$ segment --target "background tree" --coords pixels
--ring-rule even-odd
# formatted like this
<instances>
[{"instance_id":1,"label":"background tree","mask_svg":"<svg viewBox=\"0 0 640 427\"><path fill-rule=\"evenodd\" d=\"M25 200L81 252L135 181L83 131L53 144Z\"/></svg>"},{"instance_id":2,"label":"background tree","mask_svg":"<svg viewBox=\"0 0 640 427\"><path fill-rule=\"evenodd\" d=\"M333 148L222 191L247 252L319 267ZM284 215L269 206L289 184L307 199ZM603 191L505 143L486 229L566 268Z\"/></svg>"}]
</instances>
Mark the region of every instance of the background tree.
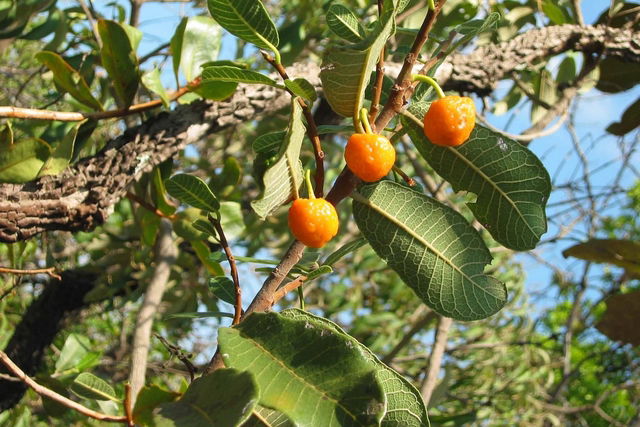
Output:
<instances>
[{"instance_id":1,"label":"background tree","mask_svg":"<svg viewBox=\"0 0 640 427\"><path fill-rule=\"evenodd\" d=\"M0 345L1 349L0 422L9 425L80 425L96 423L91 417L145 425L204 425L189 407L225 425L327 425L333 415L340 424L426 425L425 403L432 424L631 425L639 423L638 253L638 105L640 4L614 1L596 6L578 1L435 1L336 2L313 0L278 2L228 1L191 2L175 25L153 47L144 26L154 1L111 2L32 0L0 2L1 95L0 170ZM446 91L474 96L480 124L460 151L433 148L416 123L436 93L424 83L414 86L413 73L429 74ZM323 249L308 249L294 241L286 224L287 203L301 187L302 169L312 169L314 191L336 204L341 221L339 234ZM345 140L360 124L356 112L368 107L373 128L390 136L396 148L398 169L377 185L362 186L342 163ZM452 270L469 268L452 256L440 275L426 276L421 262L410 261L422 245L438 245L438 234L421 231L394 196L413 198L427 222L465 231L442 245L483 266L485 244L494 261L471 280L446 280ZM585 132L584 105L605 105L612 99L625 105L619 117L605 117L606 130ZM296 406L286 402L287 390L306 396ZM523 223L500 200L525 210ZM404 231L415 238L408 245L395 240ZM479 282L491 289L492 302L476 288ZM438 302L433 287L442 286L447 297ZM500 301L501 284L506 284L508 300ZM314 315L283 309L301 306ZM517 197L537 193L536 200Z\"/></svg>"}]
</instances>

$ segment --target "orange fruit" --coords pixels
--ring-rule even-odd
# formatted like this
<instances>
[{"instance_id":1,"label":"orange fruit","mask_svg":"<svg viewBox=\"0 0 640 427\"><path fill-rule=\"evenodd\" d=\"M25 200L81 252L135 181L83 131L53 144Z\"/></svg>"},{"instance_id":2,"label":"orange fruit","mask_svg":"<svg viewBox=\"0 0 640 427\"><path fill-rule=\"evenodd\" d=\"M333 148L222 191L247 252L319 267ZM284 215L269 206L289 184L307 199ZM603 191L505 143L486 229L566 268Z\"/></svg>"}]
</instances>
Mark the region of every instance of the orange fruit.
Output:
<instances>
[{"instance_id":1,"label":"orange fruit","mask_svg":"<svg viewBox=\"0 0 640 427\"><path fill-rule=\"evenodd\" d=\"M337 234L339 225L339 219L335 207L323 198L308 199L300 198L295 200L289 210L288 217L288 221L289 227L296 238L308 247L319 248L323 246Z\"/></svg>"},{"instance_id":2,"label":"orange fruit","mask_svg":"<svg viewBox=\"0 0 640 427\"><path fill-rule=\"evenodd\" d=\"M375 182L387 175L393 166L396 156L395 149L386 137L376 134L364 134L356 133L350 137L345 148L344 156L348 167L357 177L366 182Z\"/></svg>"},{"instance_id":3,"label":"orange fruit","mask_svg":"<svg viewBox=\"0 0 640 427\"><path fill-rule=\"evenodd\" d=\"M464 143L469 137L475 125L475 105L472 99L468 97L452 96L446 96L433 102L424 117L424 133L431 142L437 145L444 146L458 146Z\"/></svg>"}]
</instances>

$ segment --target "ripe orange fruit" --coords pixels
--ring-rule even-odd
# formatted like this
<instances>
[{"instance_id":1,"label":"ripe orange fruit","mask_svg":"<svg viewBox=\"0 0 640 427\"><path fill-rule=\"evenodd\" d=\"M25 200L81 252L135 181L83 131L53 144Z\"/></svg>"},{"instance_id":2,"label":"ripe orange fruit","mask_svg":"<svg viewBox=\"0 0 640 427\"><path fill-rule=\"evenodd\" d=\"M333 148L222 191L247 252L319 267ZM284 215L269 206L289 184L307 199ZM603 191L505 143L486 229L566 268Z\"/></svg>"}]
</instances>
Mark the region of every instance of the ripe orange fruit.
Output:
<instances>
[{"instance_id":1,"label":"ripe orange fruit","mask_svg":"<svg viewBox=\"0 0 640 427\"><path fill-rule=\"evenodd\" d=\"M431 142L437 145L446 146L458 146L464 143L469 137L475 125L475 105L472 99L468 97L452 96L446 96L433 102L424 117L424 133Z\"/></svg>"},{"instance_id":2,"label":"ripe orange fruit","mask_svg":"<svg viewBox=\"0 0 640 427\"><path fill-rule=\"evenodd\" d=\"M393 166L396 156L395 149L386 137L376 134L364 134L356 133L350 137L345 148L344 156L348 167L357 177L366 182L372 182L377 181L389 173Z\"/></svg>"},{"instance_id":3,"label":"ripe orange fruit","mask_svg":"<svg viewBox=\"0 0 640 427\"><path fill-rule=\"evenodd\" d=\"M288 217L288 221L289 227L296 238L308 247L319 248L323 246L337 234L339 223L338 216L335 207L323 198L307 199L300 198L295 200L289 210Z\"/></svg>"}]
</instances>

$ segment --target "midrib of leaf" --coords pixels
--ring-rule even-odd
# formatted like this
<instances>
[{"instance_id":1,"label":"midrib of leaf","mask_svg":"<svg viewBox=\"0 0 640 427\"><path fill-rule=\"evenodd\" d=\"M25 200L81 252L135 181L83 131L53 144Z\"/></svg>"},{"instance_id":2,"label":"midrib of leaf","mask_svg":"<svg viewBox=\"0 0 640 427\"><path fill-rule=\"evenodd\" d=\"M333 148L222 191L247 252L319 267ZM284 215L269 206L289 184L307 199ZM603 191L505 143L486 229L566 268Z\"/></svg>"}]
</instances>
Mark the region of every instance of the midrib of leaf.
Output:
<instances>
[{"instance_id":1,"label":"midrib of leaf","mask_svg":"<svg viewBox=\"0 0 640 427\"><path fill-rule=\"evenodd\" d=\"M115 402L119 402L119 399L101 390L87 385L87 384L79 382L74 383L80 387L86 390L96 394L104 397L110 400Z\"/></svg>"},{"instance_id":2,"label":"midrib of leaf","mask_svg":"<svg viewBox=\"0 0 640 427\"><path fill-rule=\"evenodd\" d=\"M352 195L352 198L361 203L366 205L380 214L408 233L411 236L423 244L433 253L447 264L449 265L458 272L466 279L476 287L486 294L494 298L495 296L479 285L469 276L457 266L453 263L439 251L431 245L419 235L409 228L403 223L389 214L377 205L373 204L370 200L364 197L355 191Z\"/></svg>"},{"instance_id":3,"label":"midrib of leaf","mask_svg":"<svg viewBox=\"0 0 640 427\"><path fill-rule=\"evenodd\" d=\"M211 425L214 425L214 423L213 419L210 418L208 414L201 409L201 408L196 405L188 403L187 406L193 409L200 414L203 418L211 423Z\"/></svg>"},{"instance_id":4,"label":"midrib of leaf","mask_svg":"<svg viewBox=\"0 0 640 427\"><path fill-rule=\"evenodd\" d=\"M534 236L538 234L533 230L517 205L495 182L479 168L474 165L471 161L460 153L457 149L450 147L445 147L452 153L459 158L473 170L476 172L498 192L513 208L516 212L518 216ZM413 121L422 128L422 124L414 115L409 113L404 116Z\"/></svg>"},{"instance_id":5,"label":"midrib of leaf","mask_svg":"<svg viewBox=\"0 0 640 427\"><path fill-rule=\"evenodd\" d=\"M362 39L362 36L356 31L355 30L357 29L352 28L346 20L339 17L337 16L339 15L334 14L334 17L345 25L349 31L359 39Z\"/></svg>"},{"instance_id":6,"label":"midrib of leaf","mask_svg":"<svg viewBox=\"0 0 640 427\"><path fill-rule=\"evenodd\" d=\"M275 53L277 52L277 48L274 46L267 40L258 32L253 29L253 27L236 8L233 7L234 3L230 1L228 3L230 7L232 7L236 14L247 27L250 28L253 33L262 41Z\"/></svg>"},{"instance_id":7,"label":"midrib of leaf","mask_svg":"<svg viewBox=\"0 0 640 427\"><path fill-rule=\"evenodd\" d=\"M319 389L315 385L308 382L302 377L298 376L296 372L292 370L279 359L273 355L264 347L259 343L249 336L245 335L241 332L238 333L252 343L262 352L269 357L279 365L286 371L301 382L309 387L328 400L335 403L336 406L339 407L355 421L357 421L357 417L353 414L347 408L340 404L340 402L336 400Z\"/></svg>"},{"instance_id":8,"label":"midrib of leaf","mask_svg":"<svg viewBox=\"0 0 640 427\"><path fill-rule=\"evenodd\" d=\"M298 184L296 181L295 167L294 162L290 155L288 151L287 151L286 155L287 161L287 170L290 178L293 183L293 187L292 187L294 195L294 199L299 197L298 188Z\"/></svg>"},{"instance_id":9,"label":"midrib of leaf","mask_svg":"<svg viewBox=\"0 0 640 427\"><path fill-rule=\"evenodd\" d=\"M182 189L187 193L191 195L200 202L205 205L209 206L209 203L204 199L200 198L198 194L194 191L189 191L189 188L184 186L179 183L175 181L173 181L174 184L178 186Z\"/></svg>"}]
</instances>

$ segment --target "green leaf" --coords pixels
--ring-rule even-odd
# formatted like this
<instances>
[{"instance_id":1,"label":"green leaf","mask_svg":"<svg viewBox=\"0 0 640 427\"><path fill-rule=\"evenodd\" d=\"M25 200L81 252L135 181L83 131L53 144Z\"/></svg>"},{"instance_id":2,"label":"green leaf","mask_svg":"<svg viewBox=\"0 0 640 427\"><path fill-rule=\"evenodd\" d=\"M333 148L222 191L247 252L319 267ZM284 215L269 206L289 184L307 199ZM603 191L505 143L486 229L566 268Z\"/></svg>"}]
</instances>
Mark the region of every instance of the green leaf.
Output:
<instances>
[{"instance_id":1,"label":"green leaf","mask_svg":"<svg viewBox=\"0 0 640 427\"><path fill-rule=\"evenodd\" d=\"M220 194L224 197L230 195L237 186L242 181L242 169L239 161L233 157L226 157L222 171L210 180L210 186L216 194Z\"/></svg>"},{"instance_id":2,"label":"green leaf","mask_svg":"<svg viewBox=\"0 0 640 427\"><path fill-rule=\"evenodd\" d=\"M55 363L55 373L59 374L68 370L76 367L81 360L89 353L91 346L89 339L85 336L73 333L70 333L66 340Z\"/></svg>"},{"instance_id":3,"label":"green leaf","mask_svg":"<svg viewBox=\"0 0 640 427\"><path fill-rule=\"evenodd\" d=\"M596 87L600 91L608 93L617 93L628 90L640 82L640 64L631 62L623 62L618 58L610 56L605 58L599 63L600 75Z\"/></svg>"},{"instance_id":4,"label":"green leaf","mask_svg":"<svg viewBox=\"0 0 640 427\"><path fill-rule=\"evenodd\" d=\"M202 219L196 219L192 224L195 229L217 239L217 232L213 226L210 221Z\"/></svg>"},{"instance_id":5,"label":"green leaf","mask_svg":"<svg viewBox=\"0 0 640 427\"><path fill-rule=\"evenodd\" d=\"M52 399L42 395L42 405L46 413L53 418L62 418L65 414L69 412L70 408ZM61 381L55 378L49 377L38 377L37 380L38 384L42 385L67 398L67 389ZM1 421L0 425L2 425Z\"/></svg>"},{"instance_id":6,"label":"green leaf","mask_svg":"<svg viewBox=\"0 0 640 427\"><path fill-rule=\"evenodd\" d=\"M545 0L542 4L542 8L543 12L547 15L553 24L557 25L561 25L567 23L568 21L561 7L549 0Z\"/></svg>"},{"instance_id":7,"label":"green leaf","mask_svg":"<svg viewBox=\"0 0 640 427\"><path fill-rule=\"evenodd\" d=\"M142 388L137 396L135 406L133 410L133 416L134 422L138 425L144 425L146 426L153 425L153 416L152 412L161 404L171 402L177 399L180 395L176 393L163 389L156 385L150 385Z\"/></svg>"},{"instance_id":8,"label":"green leaf","mask_svg":"<svg viewBox=\"0 0 640 427\"><path fill-rule=\"evenodd\" d=\"M575 245L563 251L563 256L568 257L570 256L592 262L607 263L622 267L633 273L640 274L640 243L635 241L628 240L608 239L591 239L591 240Z\"/></svg>"},{"instance_id":9,"label":"green leaf","mask_svg":"<svg viewBox=\"0 0 640 427\"><path fill-rule=\"evenodd\" d=\"M213 259L212 254L208 245L204 241L200 240L191 240L190 244L196 253L197 257L203 264L206 268L209 274L214 275L221 275L225 274L223 269L221 265L217 261Z\"/></svg>"},{"instance_id":10,"label":"green leaf","mask_svg":"<svg viewBox=\"0 0 640 427\"><path fill-rule=\"evenodd\" d=\"M234 82L239 83L262 84L280 88L283 87L269 77L265 75L255 71L243 69L231 66L216 66L212 67L207 67L203 69L202 74L203 83L216 82Z\"/></svg>"},{"instance_id":11,"label":"green leaf","mask_svg":"<svg viewBox=\"0 0 640 427\"><path fill-rule=\"evenodd\" d=\"M366 36L365 30L356 16L350 9L340 4L334 3L328 9L326 17L327 25L332 32L338 36L352 43L357 43L363 40Z\"/></svg>"},{"instance_id":12,"label":"green leaf","mask_svg":"<svg viewBox=\"0 0 640 427\"><path fill-rule=\"evenodd\" d=\"M241 204L237 202L227 201L223 201L220 205L221 226L228 240L234 239L240 236L245 229L244 216L242 209Z\"/></svg>"},{"instance_id":13,"label":"green leaf","mask_svg":"<svg viewBox=\"0 0 640 427\"><path fill-rule=\"evenodd\" d=\"M179 73L180 65L182 54L182 48L185 29L188 21L188 17L184 17L180 22L177 27L170 41L170 50L172 54L172 62L174 74L177 86L180 86L179 79Z\"/></svg>"},{"instance_id":14,"label":"green leaf","mask_svg":"<svg viewBox=\"0 0 640 427\"><path fill-rule=\"evenodd\" d=\"M333 270L330 266L326 265L322 265L316 269L312 270L307 276L306 282L313 280L324 275L329 274L333 272Z\"/></svg>"},{"instance_id":15,"label":"green leaf","mask_svg":"<svg viewBox=\"0 0 640 427\"><path fill-rule=\"evenodd\" d=\"M119 400L115 393L114 389L107 382L96 376L85 372L78 375L70 386L70 390L79 397L92 400L110 400L118 402Z\"/></svg>"},{"instance_id":16,"label":"green leaf","mask_svg":"<svg viewBox=\"0 0 640 427\"><path fill-rule=\"evenodd\" d=\"M197 208L210 212L216 212L220 207L219 202L209 187L200 178L187 174L177 174L165 181L165 186L169 194L182 202Z\"/></svg>"},{"instance_id":17,"label":"green leaf","mask_svg":"<svg viewBox=\"0 0 640 427\"><path fill-rule=\"evenodd\" d=\"M424 135L421 125L403 116L403 123L408 129L408 133L418 151L435 171L450 183L455 191L468 191L477 195L477 202L467 204L476 217L498 242L507 247L516 250L528 250L534 248L547 229L545 208L551 189L550 177L540 160L526 148L517 142L477 124L466 143L458 147L442 147L431 143ZM419 117L423 116L428 107L422 102L411 108L412 112Z\"/></svg>"},{"instance_id":18,"label":"green leaf","mask_svg":"<svg viewBox=\"0 0 640 427\"><path fill-rule=\"evenodd\" d=\"M125 23L120 23L121 26L126 33L129 39L132 49L135 54L139 46L142 39L143 35L142 31L135 27Z\"/></svg>"},{"instance_id":19,"label":"green leaf","mask_svg":"<svg viewBox=\"0 0 640 427\"><path fill-rule=\"evenodd\" d=\"M395 25L395 15L393 10L389 11L385 8L385 12L370 35L361 44L344 47L337 47L329 48L324 58L320 75L325 96L334 111L341 115L349 117L357 117L364 100L364 94L370 79L372 70L388 38L393 32Z\"/></svg>"},{"instance_id":20,"label":"green leaf","mask_svg":"<svg viewBox=\"0 0 640 427\"><path fill-rule=\"evenodd\" d=\"M126 31L118 22L109 20L99 19L97 26L103 45L100 52L101 56L102 65L107 71L110 77L116 95L116 99L120 108L125 108L130 106L137 91L140 78L137 59Z\"/></svg>"},{"instance_id":21,"label":"green leaf","mask_svg":"<svg viewBox=\"0 0 640 427\"><path fill-rule=\"evenodd\" d=\"M483 19L477 19L468 21L459 25L456 29L457 32L464 35L462 43L465 43L472 38L483 32L495 29L500 21L500 14L496 12L493 12Z\"/></svg>"},{"instance_id":22,"label":"green leaf","mask_svg":"<svg viewBox=\"0 0 640 427\"><path fill-rule=\"evenodd\" d=\"M238 426L250 416L259 398L259 390L253 377L250 373L242 372L232 369L219 369L211 374L199 378L193 381L183 396L175 402L161 404L154 418L156 427L190 427L213 426Z\"/></svg>"},{"instance_id":23,"label":"green leaf","mask_svg":"<svg viewBox=\"0 0 640 427\"><path fill-rule=\"evenodd\" d=\"M51 149L49 145L43 140L34 138L30 138L13 144L0 144L0 182L24 183L35 179L50 155Z\"/></svg>"},{"instance_id":24,"label":"green leaf","mask_svg":"<svg viewBox=\"0 0 640 427\"><path fill-rule=\"evenodd\" d=\"M563 60L560 65L556 76L556 80L557 84L567 84L573 81L576 77L577 70L575 57L572 55L567 55ZM599 65L602 66L602 61Z\"/></svg>"},{"instance_id":25,"label":"green leaf","mask_svg":"<svg viewBox=\"0 0 640 427\"><path fill-rule=\"evenodd\" d=\"M312 104L317 98L317 94L314 86L310 82L303 78L296 78L298 79L290 80L288 79L284 81L285 86L296 96L300 97Z\"/></svg>"},{"instance_id":26,"label":"green leaf","mask_svg":"<svg viewBox=\"0 0 640 427\"><path fill-rule=\"evenodd\" d=\"M635 102L628 107L623 114L619 122L612 123L608 126L606 130L613 135L622 136L640 126L640 97Z\"/></svg>"},{"instance_id":27,"label":"green leaf","mask_svg":"<svg viewBox=\"0 0 640 427\"><path fill-rule=\"evenodd\" d=\"M188 82L199 76L201 72L201 66L206 63L216 60L218 56L221 44L222 34L220 27L214 20L209 17L201 16L189 17L181 37L181 47L179 50L179 66Z\"/></svg>"},{"instance_id":28,"label":"green leaf","mask_svg":"<svg viewBox=\"0 0 640 427\"><path fill-rule=\"evenodd\" d=\"M165 317L166 320L175 319L184 319L182 318L190 319L211 318L226 317L230 318L234 318L234 315L231 313L216 311L206 311L202 312L187 312L169 315Z\"/></svg>"},{"instance_id":29,"label":"green leaf","mask_svg":"<svg viewBox=\"0 0 640 427\"><path fill-rule=\"evenodd\" d=\"M82 75L70 65L59 55L53 52L43 51L36 54L36 59L52 71L55 83L74 98L88 107L101 111L103 108L99 101L95 99L90 90L88 85Z\"/></svg>"},{"instance_id":30,"label":"green leaf","mask_svg":"<svg viewBox=\"0 0 640 427\"><path fill-rule=\"evenodd\" d=\"M209 284L209 288L214 295L221 300L235 306L235 288L234 284L232 280L225 276L218 276L210 279Z\"/></svg>"},{"instance_id":31,"label":"green leaf","mask_svg":"<svg viewBox=\"0 0 640 427\"><path fill-rule=\"evenodd\" d=\"M384 427L419 427L430 426L426 408L420 394L416 388L400 374L383 363L365 346L348 334L336 324L326 319L298 309L284 310L281 315L287 318L305 322L305 326L308 324L318 328L323 329L342 337L349 342L348 347L356 348L374 370L377 382L381 386L387 402L386 413L380 425Z\"/></svg>"},{"instance_id":32,"label":"green leaf","mask_svg":"<svg viewBox=\"0 0 640 427\"><path fill-rule=\"evenodd\" d=\"M346 334L335 333L312 322L310 314L306 319L294 319L275 313L253 313L235 328L220 328L219 333L219 344L226 365L237 369L246 370L254 375L261 392L260 404L282 412L298 425L335 425L346 426L377 425L384 414L386 404L384 395L375 377L375 369L364 356L362 352Z\"/></svg>"},{"instance_id":33,"label":"green leaf","mask_svg":"<svg viewBox=\"0 0 640 427\"><path fill-rule=\"evenodd\" d=\"M442 315L459 320L478 320L493 315L505 305L507 298L506 286L494 278L483 274L484 267L492 262L492 258L479 233L456 211L422 194L390 181L383 181L377 184L365 186L353 194L353 212L356 223L375 251L416 293L427 305Z\"/></svg>"},{"instance_id":34,"label":"green leaf","mask_svg":"<svg viewBox=\"0 0 640 427\"><path fill-rule=\"evenodd\" d=\"M208 8L213 18L224 28L232 34L247 42L251 43L262 49L267 49L276 52L279 41L278 33L275 26L263 4L260 0L208 0Z\"/></svg>"},{"instance_id":35,"label":"green leaf","mask_svg":"<svg viewBox=\"0 0 640 427\"><path fill-rule=\"evenodd\" d=\"M322 265L333 265L345 256L350 253L355 251L366 244L367 244L367 240L363 237L359 237L345 244L337 250L328 256Z\"/></svg>"},{"instance_id":36,"label":"green leaf","mask_svg":"<svg viewBox=\"0 0 640 427\"><path fill-rule=\"evenodd\" d=\"M549 105L553 105L557 100L556 86L551 73L547 70L542 70L540 74L534 78L534 89L535 93L539 99L545 102ZM531 122L536 123L546 114L548 110L540 104L533 102L531 109Z\"/></svg>"},{"instance_id":37,"label":"green leaf","mask_svg":"<svg viewBox=\"0 0 640 427\"><path fill-rule=\"evenodd\" d=\"M275 163L267 169L263 177L264 191L260 199L251 202L251 206L261 219L264 219L292 197L303 182L303 175L302 166L299 158L301 147L305 134L305 127L302 120L302 110L298 102L298 98L293 98L292 103L292 110L288 130Z\"/></svg>"},{"instance_id":38,"label":"green leaf","mask_svg":"<svg viewBox=\"0 0 640 427\"><path fill-rule=\"evenodd\" d=\"M275 132L269 133L261 135L257 138L256 138L252 144L252 148L257 154L262 153L277 152L281 146L284 139L287 133L283 131L277 131Z\"/></svg>"},{"instance_id":39,"label":"green leaf","mask_svg":"<svg viewBox=\"0 0 640 427\"><path fill-rule=\"evenodd\" d=\"M164 106L168 107L170 102L169 97L162 83L161 78L160 72L158 68L155 68L147 72L142 75L141 80L144 86L152 92L159 96L162 100Z\"/></svg>"},{"instance_id":40,"label":"green leaf","mask_svg":"<svg viewBox=\"0 0 640 427\"><path fill-rule=\"evenodd\" d=\"M38 177L49 175L56 175L58 174L67 168L73 155L75 142L80 128L86 121L83 121L73 126L70 132L68 132L55 148L38 173Z\"/></svg>"}]
</instances>

